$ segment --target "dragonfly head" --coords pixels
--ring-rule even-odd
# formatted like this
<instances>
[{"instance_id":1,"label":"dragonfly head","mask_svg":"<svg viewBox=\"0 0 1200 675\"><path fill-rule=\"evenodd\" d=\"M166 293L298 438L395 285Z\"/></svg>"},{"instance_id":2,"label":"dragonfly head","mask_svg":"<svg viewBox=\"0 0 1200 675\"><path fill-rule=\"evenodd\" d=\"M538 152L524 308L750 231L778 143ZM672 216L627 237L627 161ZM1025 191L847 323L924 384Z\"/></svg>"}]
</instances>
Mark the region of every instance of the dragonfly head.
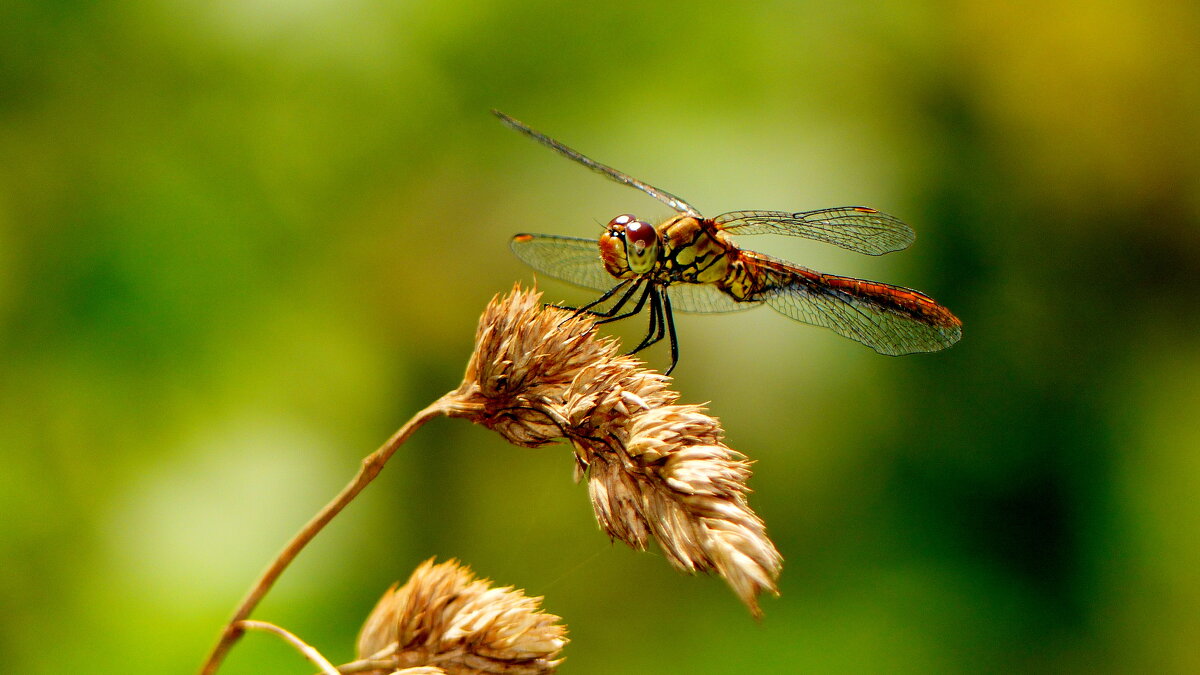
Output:
<instances>
[{"instance_id":1,"label":"dragonfly head","mask_svg":"<svg viewBox=\"0 0 1200 675\"><path fill-rule=\"evenodd\" d=\"M609 273L618 278L644 274L652 270L657 260L659 241L658 234L654 227L630 214L623 214L611 220L600 240L601 257Z\"/></svg>"}]
</instances>

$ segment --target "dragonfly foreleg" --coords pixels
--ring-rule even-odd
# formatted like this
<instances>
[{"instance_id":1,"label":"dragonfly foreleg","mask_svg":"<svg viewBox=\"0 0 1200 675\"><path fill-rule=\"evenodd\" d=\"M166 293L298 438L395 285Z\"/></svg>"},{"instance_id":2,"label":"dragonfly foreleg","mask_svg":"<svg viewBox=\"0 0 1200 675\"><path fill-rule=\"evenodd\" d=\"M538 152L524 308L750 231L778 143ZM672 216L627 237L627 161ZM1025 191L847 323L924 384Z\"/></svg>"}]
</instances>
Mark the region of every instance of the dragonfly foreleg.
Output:
<instances>
[{"instance_id":1,"label":"dragonfly foreleg","mask_svg":"<svg viewBox=\"0 0 1200 675\"><path fill-rule=\"evenodd\" d=\"M594 323L601 324L616 321L639 314L643 308L654 287L652 283L646 286L644 291L635 304L632 310L617 314L628 301L632 295L646 279L638 279L633 286L613 307L606 311L593 313L598 318Z\"/></svg>"},{"instance_id":2,"label":"dragonfly foreleg","mask_svg":"<svg viewBox=\"0 0 1200 675\"><path fill-rule=\"evenodd\" d=\"M549 304L549 306L561 309L574 311L577 314L585 313L594 315L599 313L592 310L591 308L606 301L634 280L628 279L618 284L594 300L578 308ZM618 305L623 304L624 299L617 303ZM630 289L627 296L634 290Z\"/></svg>"}]
</instances>

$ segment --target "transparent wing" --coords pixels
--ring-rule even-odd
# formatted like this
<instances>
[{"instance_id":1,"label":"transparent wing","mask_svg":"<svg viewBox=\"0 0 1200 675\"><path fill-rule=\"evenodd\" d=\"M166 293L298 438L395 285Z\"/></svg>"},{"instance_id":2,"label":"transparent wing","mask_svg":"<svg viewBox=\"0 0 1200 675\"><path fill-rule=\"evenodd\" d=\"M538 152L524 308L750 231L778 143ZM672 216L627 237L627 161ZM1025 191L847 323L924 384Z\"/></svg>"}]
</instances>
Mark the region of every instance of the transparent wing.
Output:
<instances>
[{"instance_id":1,"label":"transparent wing","mask_svg":"<svg viewBox=\"0 0 1200 675\"><path fill-rule=\"evenodd\" d=\"M701 217L699 213L682 199L670 193L650 185L596 161L533 129L521 122L497 110L492 110L493 114L505 124L566 157L583 165L615 181L642 191L680 213L697 217Z\"/></svg>"},{"instance_id":2,"label":"transparent wing","mask_svg":"<svg viewBox=\"0 0 1200 675\"><path fill-rule=\"evenodd\" d=\"M534 234L518 234L511 239L510 247L518 258L539 272L558 279L587 288L604 291L611 289L618 281L606 271L599 256L598 241L593 239Z\"/></svg>"},{"instance_id":3,"label":"transparent wing","mask_svg":"<svg viewBox=\"0 0 1200 675\"><path fill-rule=\"evenodd\" d=\"M897 218L867 207L850 206L830 208L807 212L739 211L722 214L713 219L720 229L733 234L778 234L802 237L828 243L857 252L873 255L879 255L907 248L916 239L913 230Z\"/></svg>"},{"instance_id":4,"label":"transparent wing","mask_svg":"<svg viewBox=\"0 0 1200 675\"><path fill-rule=\"evenodd\" d=\"M961 321L948 310L918 291L886 284L815 272L753 252L745 251L746 259L761 268L769 282L759 298L784 315L805 323L829 328L841 335L863 343L881 354L894 355L942 350L961 339Z\"/></svg>"},{"instance_id":5,"label":"transparent wing","mask_svg":"<svg viewBox=\"0 0 1200 675\"><path fill-rule=\"evenodd\" d=\"M669 286L668 291L673 309L686 312L707 313L731 312L745 310L761 305L763 301L737 301L712 284L697 284L677 283Z\"/></svg>"}]
</instances>

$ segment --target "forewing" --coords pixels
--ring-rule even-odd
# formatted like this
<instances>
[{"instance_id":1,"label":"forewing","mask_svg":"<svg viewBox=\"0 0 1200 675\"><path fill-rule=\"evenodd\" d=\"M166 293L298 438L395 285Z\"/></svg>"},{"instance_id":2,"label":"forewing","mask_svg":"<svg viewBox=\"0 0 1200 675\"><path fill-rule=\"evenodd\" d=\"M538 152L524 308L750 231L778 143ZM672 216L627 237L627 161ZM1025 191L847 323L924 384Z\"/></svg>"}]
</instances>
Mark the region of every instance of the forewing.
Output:
<instances>
[{"instance_id":1,"label":"forewing","mask_svg":"<svg viewBox=\"0 0 1200 675\"><path fill-rule=\"evenodd\" d=\"M805 323L830 328L839 334L863 343L881 354L892 355L937 351L950 346L961 338L961 321L947 309L920 292L897 286L815 272L759 254L747 251L742 254L761 267L771 284L760 296L770 306L786 316Z\"/></svg>"},{"instance_id":2,"label":"forewing","mask_svg":"<svg viewBox=\"0 0 1200 675\"><path fill-rule=\"evenodd\" d=\"M591 289L605 291L613 287L618 281L605 270L599 255L598 242L593 239L535 234L518 234L511 239L510 247L518 258L539 272L567 282Z\"/></svg>"},{"instance_id":3,"label":"forewing","mask_svg":"<svg viewBox=\"0 0 1200 675\"><path fill-rule=\"evenodd\" d=\"M830 208L807 212L737 211L723 214L713 219L720 229L732 234L778 234L802 237L832 244L850 250L871 255L879 255L906 248L915 240L915 234L911 228L893 216L865 207L850 206Z\"/></svg>"},{"instance_id":4,"label":"forewing","mask_svg":"<svg viewBox=\"0 0 1200 675\"><path fill-rule=\"evenodd\" d=\"M640 190L670 207L680 213L697 217L701 217L697 211L682 199L670 193L650 185L590 158L552 138L533 129L522 122L497 110L491 111L505 124L511 128L554 150L560 154L617 182Z\"/></svg>"},{"instance_id":5,"label":"forewing","mask_svg":"<svg viewBox=\"0 0 1200 675\"><path fill-rule=\"evenodd\" d=\"M676 283L667 287L673 309L686 312L707 313L732 312L745 310L761 305L762 301L754 301L742 302L734 299L711 284L698 284Z\"/></svg>"}]
</instances>

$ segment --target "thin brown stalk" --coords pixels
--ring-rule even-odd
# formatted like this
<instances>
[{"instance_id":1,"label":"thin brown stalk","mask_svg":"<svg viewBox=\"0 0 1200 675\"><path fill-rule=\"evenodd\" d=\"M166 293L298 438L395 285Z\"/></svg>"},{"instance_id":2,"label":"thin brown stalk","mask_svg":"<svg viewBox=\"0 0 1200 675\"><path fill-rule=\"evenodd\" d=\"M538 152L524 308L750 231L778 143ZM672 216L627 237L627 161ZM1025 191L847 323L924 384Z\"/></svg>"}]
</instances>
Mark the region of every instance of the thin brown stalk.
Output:
<instances>
[{"instance_id":1,"label":"thin brown stalk","mask_svg":"<svg viewBox=\"0 0 1200 675\"><path fill-rule=\"evenodd\" d=\"M586 316L542 304L540 293L515 287L507 296L494 298L480 319L475 348L460 387L419 412L376 451L364 459L359 474L288 543L241 602L199 673L212 675L245 628L238 623L246 619L301 549L371 482L402 443L418 428L437 415L462 417L493 430L517 446L538 447L565 439L574 451L577 480L586 478L597 522L608 535L642 551L655 540L671 564L686 572L717 572L755 616L761 615L757 597L764 592L778 594L776 581L783 563L761 520L748 505L750 460L724 444L721 423L698 406L678 404L679 394L669 388L670 378L643 367L639 360L622 354L614 340L595 337L595 323Z\"/></svg>"},{"instance_id":2,"label":"thin brown stalk","mask_svg":"<svg viewBox=\"0 0 1200 675\"><path fill-rule=\"evenodd\" d=\"M229 650L244 632L239 623L248 618L282 573L308 543L378 475L388 460L411 435L426 422L439 415L462 414L462 405L446 395L416 414L377 450L365 458L357 475L289 541L247 593L224 628L219 640L200 669L200 675L213 675Z\"/></svg>"},{"instance_id":3,"label":"thin brown stalk","mask_svg":"<svg viewBox=\"0 0 1200 675\"><path fill-rule=\"evenodd\" d=\"M289 631L272 623L253 620L244 620L237 623L238 628L244 630L257 630L271 633L277 635L297 649L306 659L318 667L324 675L339 675L338 669L314 648Z\"/></svg>"},{"instance_id":4,"label":"thin brown stalk","mask_svg":"<svg viewBox=\"0 0 1200 675\"><path fill-rule=\"evenodd\" d=\"M360 659L338 666L339 673L346 674L359 673L373 671L388 667L393 662L388 658L382 657L378 658Z\"/></svg>"}]
</instances>

